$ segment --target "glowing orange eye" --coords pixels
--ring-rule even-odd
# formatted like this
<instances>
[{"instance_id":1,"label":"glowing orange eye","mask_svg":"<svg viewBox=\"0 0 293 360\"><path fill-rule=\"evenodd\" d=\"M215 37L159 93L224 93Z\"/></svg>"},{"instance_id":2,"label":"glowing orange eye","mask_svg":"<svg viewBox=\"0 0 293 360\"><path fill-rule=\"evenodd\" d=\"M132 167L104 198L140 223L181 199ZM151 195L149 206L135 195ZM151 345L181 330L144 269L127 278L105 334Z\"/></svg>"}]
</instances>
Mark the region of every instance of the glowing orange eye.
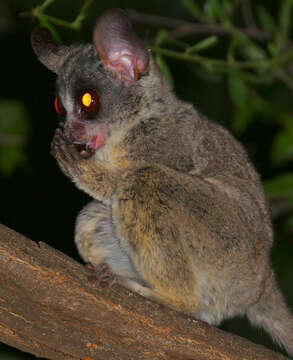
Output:
<instances>
[{"instance_id":1,"label":"glowing orange eye","mask_svg":"<svg viewBox=\"0 0 293 360\"><path fill-rule=\"evenodd\" d=\"M64 116L66 115L66 111L59 98L57 97L59 96L56 96L54 102L54 107L56 111L59 115Z\"/></svg>"},{"instance_id":2,"label":"glowing orange eye","mask_svg":"<svg viewBox=\"0 0 293 360\"><path fill-rule=\"evenodd\" d=\"M80 96L80 105L83 111L84 110L86 112L91 113L95 112L98 108L99 104L99 98L97 93L93 90L85 90L87 91L83 91Z\"/></svg>"}]
</instances>

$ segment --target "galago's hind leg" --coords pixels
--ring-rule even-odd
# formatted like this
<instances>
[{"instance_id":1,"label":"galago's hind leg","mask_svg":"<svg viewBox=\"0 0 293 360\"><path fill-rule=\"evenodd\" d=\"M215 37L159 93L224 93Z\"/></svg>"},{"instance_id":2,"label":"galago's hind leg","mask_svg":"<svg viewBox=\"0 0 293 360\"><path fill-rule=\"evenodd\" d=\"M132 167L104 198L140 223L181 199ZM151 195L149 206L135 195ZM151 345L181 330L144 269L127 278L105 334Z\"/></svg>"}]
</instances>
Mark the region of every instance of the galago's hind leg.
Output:
<instances>
[{"instance_id":1,"label":"galago's hind leg","mask_svg":"<svg viewBox=\"0 0 293 360\"><path fill-rule=\"evenodd\" d=\"M121 246L119 240L115 234L110 208L102 203L97 201L92 201L84 207L78 216L75 229L75 240L79 253L85 262L91 264L97 275L103 279L104 275L109 276L109 270L114 275L121 284L126 285L125 281L128 281L144 285L144 281L136 271L131 260L125 251Z\"/></svg>"}]
</instances>

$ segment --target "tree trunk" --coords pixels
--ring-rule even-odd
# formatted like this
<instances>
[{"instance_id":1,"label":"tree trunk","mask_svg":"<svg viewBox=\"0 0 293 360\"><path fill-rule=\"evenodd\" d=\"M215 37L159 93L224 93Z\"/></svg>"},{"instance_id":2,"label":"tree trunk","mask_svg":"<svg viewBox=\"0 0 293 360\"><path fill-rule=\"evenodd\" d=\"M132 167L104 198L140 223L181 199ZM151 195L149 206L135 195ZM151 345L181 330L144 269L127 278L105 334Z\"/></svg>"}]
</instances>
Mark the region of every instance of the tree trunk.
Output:
<instances>
[{"instance_id":1,"label":"tree trunk","mask_svg":"<svg viewBox=\"0 0 293 360\"><path fill-rule=\"evenodd\" d=\"M155 359L234 360L284 360L286 357L234 335L232 335L199 321L185 317L163 306L150 301L117 285L102 288L98 282L88 281L89 273L84 267L67 256L43 243L36 243L0 224L0 341L37 356L54 360L105 359L128 359Z\"/></svg>"}]
</instances>

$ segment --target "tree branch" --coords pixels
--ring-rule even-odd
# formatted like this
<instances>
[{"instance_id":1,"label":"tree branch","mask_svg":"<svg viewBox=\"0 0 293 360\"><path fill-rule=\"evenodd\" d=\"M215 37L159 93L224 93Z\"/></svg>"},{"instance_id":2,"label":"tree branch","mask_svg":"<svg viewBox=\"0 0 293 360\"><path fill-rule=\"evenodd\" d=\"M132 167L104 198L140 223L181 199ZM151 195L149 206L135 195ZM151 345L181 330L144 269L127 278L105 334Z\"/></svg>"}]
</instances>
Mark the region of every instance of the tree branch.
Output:
<instances>
[{"instance_id":1,"label":"tree branch","mask_svg":"<svg viewBox=\"0 0 293 360\"><path fill-rule=\"evenodd\" d=\"M161 16L146 14L137 11L132 9L125 10L126 11L131 21L134 22L146 25L154 26L162 28L175 29L169 33L171 36L178 39L183 37L195 35L208 35L208 34L221 36L229 34L230 30L218 25L201 24L178 19ZM268 42L271 38L270 35L254 27L247 28L242 28L237 30L243 33L247 36L258 41Z\"/></svg>"},{"instance_id":2,"label":"tree branch","mask_svg":"<svg viewBox=\"0 0 293 360\"><path fill-rule=\"evenodd\" d=\"M269 360L285 360L285 357L239 337L227 333L198 321L184 317L175 312L132 293L116 284L110 288L102 288L96 283L88 281L88 274L84 267L65 255L43 243L36 243L0 224L0 341L37 356L55 360L108 359L151 359L210 360L214 359L231 360L252 360L256 359Z\"/></svg>"}]
</instances>

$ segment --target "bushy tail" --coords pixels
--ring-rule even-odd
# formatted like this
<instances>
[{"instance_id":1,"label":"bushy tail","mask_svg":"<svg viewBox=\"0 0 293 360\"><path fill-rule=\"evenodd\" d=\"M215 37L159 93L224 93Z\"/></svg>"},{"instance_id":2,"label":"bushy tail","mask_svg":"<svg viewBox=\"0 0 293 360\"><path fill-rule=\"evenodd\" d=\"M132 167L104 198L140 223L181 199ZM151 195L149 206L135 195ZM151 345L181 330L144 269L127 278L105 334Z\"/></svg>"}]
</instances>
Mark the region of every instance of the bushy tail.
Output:
<instances>
[{"instance_id":1,"label":"bushy tail","mask_svg":"<svg viewBox=\"0 0 293 360\"><path fill-rule=\"evenodd\" d=\"M293 317L285 301L283 296L278 287L274 274L267 281L265 290L259 301L248 309L247 315L252 324L263 327L279 345L285 349L289 355L293 357Z\"/></svg>"}]
</instances>

